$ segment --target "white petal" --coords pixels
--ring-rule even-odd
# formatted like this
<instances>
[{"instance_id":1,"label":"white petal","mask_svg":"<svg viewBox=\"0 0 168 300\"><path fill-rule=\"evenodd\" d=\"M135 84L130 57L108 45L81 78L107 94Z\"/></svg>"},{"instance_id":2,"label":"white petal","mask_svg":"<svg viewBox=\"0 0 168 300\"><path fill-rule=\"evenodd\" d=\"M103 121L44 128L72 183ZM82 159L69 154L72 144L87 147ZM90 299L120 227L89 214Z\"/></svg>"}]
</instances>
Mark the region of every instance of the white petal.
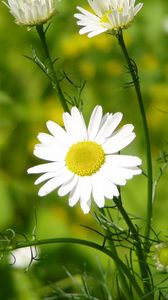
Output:
<instances>
[{"instance_id":1,"label":"white petal","mask_svg":"<svg viewBox=\"0 0 168 300\"><path fill-rule=\"evenodd\" d=\"M84 17L82 16L87 16L89 20L92 19L96 21L100 19L92 13L90 13L90 12L86 10L81 7L78 6L77 8L82 14L77 13L73 15L76 17L74 18L80 19Z\"/></svg>"},{"instance_id":2,"label":"white petal","mask_svg":"<svg viewBox=\"0 0 168 300\"><path fill-rule=\"evenodd\" d=\"M139 168L133 167L131 168L118 168L118 173L120 173L123 178L127 180L129 179L133 179L131 178L135 175L137 175L141 174L141 170Z\"/></svg>"},{"instance_id":3,"label":"white petal","mask_svg":"<svg viewBox=\"0 0 168 300\"><path fill-rule=\"evenodd\" d=\"M42 159L50 161L63 161L67 152L67 149L63 147L59 147L59 145L53 145L52 147L48 145L49 146L46 146L42 144L37 144L34 149L34 155Z\"/></svg>"},{"instance_id":4,"label":"white petal","mask_svg":"<svg viewBox=\"0 0 168 300\"><path fill-rule=\"evenodd\" d=\"M80 35L85 34L90 32L94 32L94 31L98 29L94 27L96 26L94 25L89 25L87 26L86 26L81 29L80 28L79 34L82 34Z\"/></svg>"},{"instance_id":5,"label":"white petal","mask_svg":"<svg viewBox=\"0 0 168 300\"><path fill-rule=\"evenodd\" d=\"M119 192L116 185L108 180L107 178L103 177L102 178L102 187L103 193L105 198L112 199L113 199L114 196L118 197L119 196Z\"/></svg>"},{"instance_id":6,"label":"white petal","mask_svg":"<svg viewBox=\"0 0 168 300\"><path fill-rule=\"evenodd\" d=\"M74 126L76 130L76 137L80 140L85 140L87 137L87 132L85 123L82 113L80 113L78 109L76 108L78 107L74 107L71 109L71 113L74 124Z\"/></svg>"},{"instance_id":7,"label":"white petal","mask_svg":"<svg viewBox=\"0 0 168 300\"><path fill-rule=\"evenodd\" d=\"M134 132L132 132L134 128L133 125L127 124L129 125L124 125L119 131L112 135L112 137L108 138L106 142L102 145L104 150L106 154L110 154L115 153L119 151L124 148L134 140L135 136L136 136Z\"/></svg>"},{"instance_id":8,"label":"white petal","mask_svg":"<svg viewBox=\"0 0 168 300\"><path fill-rule=\"evenodd\" d=\"M91 186L90 177L84 176L78 176L78 181L74 189L71 191L69 199L69 204L70 206L74 206L78 201L80 198L80 203L81 207L84 212L84 213L88 213L90 209L90 204L91 190Z\"/></svg>"},{"instance_id":9,"label":"white petal","mask_svg":"<svg viewBox=\"0 0 168 300\"><path fill-rule=\"evenodd\" d=\"M43 182L44 181L45 181L54 177L55 177L55 172L49 172L51 173L46 173L42 175L36 180L34 184L37 185Z\"/></svg>"},{"instance_id":10,"label":"white petal","mask_svg":"<svg viewBox=\"0 0 168 300\"><path fill-rule=\"evenodd\" d=\"M95 10L96 15L97 15L101 18L103 14L106 9L105 5L105 1L98 1L92 0L88 0L89 5L90 5L93 10L94 12Z\"/></svg>"},{"instance_id":11,"label":"white petal","mask_svg":"<svg viewBox=\"0 0 168 300\"><path fill-rule=\"evenodd\" d=\"M107 155L106 158L106 162L111 162L112 164L124 167L133 167L138 166L142 164L142 160L138 157L136 156L122 155L117 155L113 154L111 155Z\"/></svg>"},{"instance_id":12,"label":"white petal","mask_svg":"<svg viewBox=\"0 0 168 300\"><path fill-rule=\"evenodd\" d=\"M58 170L64 166L65 166L65 162L51 162L53 163L42 164L38 165L28 169L28 171L27 169L28 174L33 174L40 173L49 172L53 172Z\"/></svg>"},{"instance_id":13,"label":"white petal","mask_svg":"<svg viewBox=\"0 0 168 300\"><path fill-rule=\"evenodd\" d=\"M91 203L90 198L88 202L84 201L80 201L80 204L81 208L85 214L89 213L90 209L90 207Z\"/></svg>"},{"instance_id":14,"label":"white petal","mask_svg":"<svg viewBox=\"0 0 168 300\"><path fill-rule=\"evenodd\" d=\"M134 9L134 15L136 15L140 10L143 6L143 3L140 3L136 5Z\"/></svg>"},{"instance_id":15,"label":"white petal","mask_svg":"<svg viewBox=\"0 0 168 300\"><path fill-rule=\"evenodd\" d=\"M63 183L69 180L73 175L73 173L72 173L67 170L62 176L55 177L51 179L41 187L38 193L39 196L44 196L48 194L54 190L58 187Z\"/></svg>"},{"instance_id":16,"label":"white petal","mask_svg":"<svg viewBox=\"0 0 168 300\"><path fill-rule=\"evenodd\" d=\"M70 140L71 140L71 143L75 143L80 141L85 140L87 134L83 118L81 114L79 113L78 109L74 107L71 111L71 114L67 113L67 112L63 114L63 118L64 124L65 127Z\"/></svg>"},{"instance_id":17,"label":"white petal","mask_svg":"<svg viewBox=\"0 0 168 300\"><path fill-rule=\"evenodd\" d=\"M74 176L67 182L63 184L62 185L59 189L58 191L58 195L60 196L64 196L74 189L74 188L76 185L78 181L78 176L74 174Z\"/></svg>"},{"instance_id":18,"label":"white petal","mask_svg":"<svg viewBox=\"0 0 168 300\"><path fill-rule=\"evenodd\" d=\"M102 167L100 171L100 174L106 178L116 185L125 185L126 183L126 181L119 168L115 167L111 164L109 163L105 163Z\"/></svg>"},{"instance_id":19,"label":"white petal","mask_svg":"<svg viewBox=\"0 0 168 300\"><path fill-rule=\"evenodd\" d=\"M122 118L122 113L115 113L114 115L110 114L107 117L105 121L100 127L101 127L95 139L95 141L99 143L103 143L114 131L120 122Z\"/></svg>"},{"instance_id":20,"label":"white petal","mask_svg":"<svg viewBox=\"0 0 168 300\"><path fill-rule=\"evenodd\" d=\"M80 186L80 196L81 202L88 202L91 196L91 193L92 189L90 176L83 176L79 177L79 183L78 183Z\"/></svg>"},{"instance_id":21,"label":"white petal","mask_svg":"<svg viewBox=\"0 0 168 300\"><path fill-rule=\"evenodd\" d=\"M100 208L104 207L105 200L102 191L101 179L103 178L97 174L95 174L91 176L92 186L92 190L93 198L98 207Z\"/></svg>"},{"instance_id":22,"label":"white petal","mask_svg":"<svg viewBox=\"0 0 168 300\"><path fill-rule=\"evenodd\" d=\"M69 200L69 206L72 207L77 203L80 197L80 191L78 183L78 181L74 188L70 193ZM78 178L79 180L79 177Z\"/></svg>"},{"instance_id":23,"label":"white petal","mask_svg":"<svg viewBox=\"0 0 168 300\"><path fill-rule=\"evenodd\" d=\"M35 185L39 185L38 184L43 182L44 181L48 180L48 179L60 176L66 171L66 167L64 167L58 170L53 172L49 172L42 175L35 181Z\"/></svg>"},{"instance_id":24,"label":"white petal","mask_svg":"<svg viewBox=\"0 0 168 300\"><path fill-rule=\"evenodd\" d=\"M94 140L95 136L96 136L99 129L100 124L102 119L102 107L100 106L96 106L92 113L92 115L91 115L88 127L88 136L89 140Z\"/></svg>"},{"instance_id":25,"label":"white petal","mask_svg":"<svg viewBox=\"0 0 168 300\"><path fill-rule=\"evenodd\" d=\"M100 171L101 174L116 185L124 185L126 184L126 180L130 179L135 175L141 174L142 171L140 170L138 166L136 167L137 166L132 164L135 162L141 163L140 162L142 161L137 158L136 157L134 162L132 159L131 164L134 165L129 167L127 163L126 162L126 157L124 162L124 156L122 156L121 161L120 161L118 157L116 162L115 160L111 161L107 156L107 159L105 163L102 167ZM126 166L122 165L120 167L119 163L121 164L123 161Z\"/></svg>"},{"instance_id":26,"label":"white petal","mask_svg":"<svg viewBox=\"0 0 168 300\"><path fill-rule=\"evenodd\" d=\"M69 140L68 136L65 130L60 126L56 123L52 121L48 121L47 123L47 127L48 129L51 133L57 140L61 144L66 147L69 147L70 143L71 144Z\"/></svg>"},{"instance_id":27,"label":"white petal","mask_svg":"<svg viewBox=\"0 0 168 300\"><path fill-rule=\"evenodd\" d=\"M103 27L101 28L100 28L97 30L95 30L88 34L89 39L90 38L100 34L101 33L105 32L109 29Z\"/></svg>"},{"instance_id":28,"label":"white petal","mask_svg":"<svg viewBox=\"0 0 168 300\"><path fill-rule=\"evenodd\" d=\"M93 186L93 197L95 201L99 207L104 207L104 197L109 199L113 199L114 196L118 197L119 196L119 192L115 184L106 177L105 178L101 172L100 173L92 176L93 182L92 180Z\"/></svg>"},{"instance_id":29,"label":"white petal","mask_svg":"<svg viewBox=\"0 0 168 300\"><path fill-rule=\"evenodd\" d=\"M55 143L55 141L54 137L48 134L44 133L39 133L37 139L38 137L38 140L42 143L48 145L46 144L51 144Z\"/></svg>"},{"instance_id":30,"label":"white petal","mask_svg":"<svg viewBox=\"0 0 168 300\"><path fill-rule=\"evenodd\" d=\"M123 116L124 115L120 112L118 112L114 114L111 116L111 125L108 127L110 127L109 130L108 135L107 137L111 135L117 127L121 121Z\"/></svg>"}]
</instances>

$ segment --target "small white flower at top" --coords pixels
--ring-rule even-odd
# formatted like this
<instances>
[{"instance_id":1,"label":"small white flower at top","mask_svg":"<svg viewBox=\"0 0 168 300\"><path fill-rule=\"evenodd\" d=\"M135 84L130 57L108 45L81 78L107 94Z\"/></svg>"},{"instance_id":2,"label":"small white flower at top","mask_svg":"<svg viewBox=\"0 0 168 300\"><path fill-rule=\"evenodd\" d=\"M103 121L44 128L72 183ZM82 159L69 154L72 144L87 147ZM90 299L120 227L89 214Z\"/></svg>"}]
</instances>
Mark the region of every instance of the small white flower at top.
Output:
<instances>
[{"instance_id":1,"label":"small white flower at top","mask_svg":"<svg viewBox=\"0 0 168 300\"><path fill-rule=\"evenodd\" d=\"M118 152L132 142L135 137L135 133L133 132L134 126L130 124L125 125L115 132L115 130L119 124L122 118L122 113L107 113L103 116L102 106L96 106L93 111L87 128L82 114L77 107L72 107L71 113L63 112L63 118L65 130L56 123L52 121L47 121L47 127L51 134L39 133L38 138L41 143L36 145L34 151L34 155L40 158L50 162L33 167L27 170L29 174L44 173L34 182L37 184L47 181L38 192L39 196L44 196L48 194L59 187L58 192L59 196L64 196L69 194L69 205L74 206L79 200L82 209L84 213L89 213L92 197L99 208L104 207L105 203L105 198L111 199L119 196L118 185L125 185L127 180L132 178L133 176L142 173L139 167L142 160L135 156L123 155L119 154Z\"/></svg>"},{"instance_id":2,"label":"small white flower at top","mask_svg":"<svg viewBox=\"0 0 168 300\"><path fill-rule=\"evenodd\" d=\"M55 1L53 0L8 0L4 3L9 7L10 12L14 17L17 24L21 25L32 26L36 26L47 22L53 15L55 11Z\"/></svg>"},{"instance_id":3,"label":"small white flower at top","mask_svg":"<svg viewBox=\"0 0 168 300\"><path fill-rule=\"evenodd\" d=\"M81 12L74 15L78 20L77 24L82 27L79 32L81 34L88 34L88 37L92 37L107 31L111 31L113 34L117 33L119 29L124 29L128 27L133 20L136 14L139 12L143 5L142 3L135 5L135 0L88 0L88 2L93 12L93 13L79 6L76 8Z\"/></svg>"}]
</instances>

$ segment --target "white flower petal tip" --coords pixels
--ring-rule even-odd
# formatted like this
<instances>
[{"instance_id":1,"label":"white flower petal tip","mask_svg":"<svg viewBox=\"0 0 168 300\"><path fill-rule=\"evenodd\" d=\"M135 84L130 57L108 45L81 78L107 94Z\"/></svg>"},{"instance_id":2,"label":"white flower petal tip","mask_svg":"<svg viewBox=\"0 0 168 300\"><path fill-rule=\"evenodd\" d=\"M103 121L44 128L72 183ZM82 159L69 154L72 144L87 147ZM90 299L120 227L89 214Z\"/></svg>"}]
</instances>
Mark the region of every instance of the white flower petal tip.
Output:
<instances>
[{"instance_id":1,"label":"white flower petal tip","mask_svg":"<svg viewBox=\"0 0 168 300\"><path fill-rule=\"evenodd\" d=\"M18 25L24 25L29 27L33 26L37 26L41 24L45 23L54 15L55 11L55 4L54 0L42 0L44 1L38 0L7 0L5 3L9 9L10 13L14 16L15 20Z\"/></svg>"},{"instance_id":2,"label":"white flower petal tip","mask_svg":"<svg viewBox=\"0 0 168 300\"><path fill-rule=\"evenodd\" d=\"M27 171L28 174L34 174L32 172L33 166L31 169L30 167Z\"/></svg>"},{"instance_id":3,"label":"white flower petal tip","mask_svg":"<svg viewBox=\"0 0 168 300\"><path fill-rule=\"evenodd\" d=\"M81 204L81 207L82 211L83 209L84 214L88 214L90 210L90 205L86 202L81 202L80 206Z\"/></svg>"},{"instance_id":4,"label":"white flower petal tip","mask_svg":"<svg viewBox=\"0 0 168 300\"><path fill-rule=\"evenodd\" d=\"M38 194L38 196L43 197L47 195L47 192L44 193L44 192L39 191Z\"/></svg>"},{"instance_id":5,"label":"white flower petal tip","mask_svg":"<svg viewBox=\"0 0 168 300\"><path fill-rule=\"evenodd\" d=\"M111 31L114 35L120 29L124 29L128 27L132 22L137 13L140 11L143 6L143 3L139 3L135 6L135 1L129 0L116 1L114 0L106 0L102 1L98 0L87 0L92 10L92 13L86 10L79 6L77 8L80 13L73 14L77 20L77 24L82 27L79 32L81 34L87 34L90 38L100 34L107 31Z\"/></svg>"},{"instance_id":6,"label":"white flower petal tip","mask_svg":"<svg viewBox=\"0 0 168 300\"><path fill-rule=\"evenodd\" d=\"M48 162L28 169L28 174L41 174L35 182L36 185L44 182L38 193L39 196L42 197L58 189L58 195L61 196L69 195L69 206L72 207L79 202L82 210L85 214L89 213L91 206L91 200L93 199L97 206L101 208L105 206L105 199L112 199L119 196L119 191L116 185L125 185L127 181L136 175L141 174L140 166L142 162L140 158L136 156L117 154L121 150L131 143L135 137L134 127L131 123L123 126L118 130L116 130L123 116L121 112L113 113L107 113L103 116L103 111L101 106L96 106L91 115L88 127L87 128L82 114L77 107L73 107L70 113L63 113L64 128L51 121L47 121L47 127L51 134L40 133L38 136L40 143L35 146L34 153L36 156Z\"/></svg>"}]
</instances>

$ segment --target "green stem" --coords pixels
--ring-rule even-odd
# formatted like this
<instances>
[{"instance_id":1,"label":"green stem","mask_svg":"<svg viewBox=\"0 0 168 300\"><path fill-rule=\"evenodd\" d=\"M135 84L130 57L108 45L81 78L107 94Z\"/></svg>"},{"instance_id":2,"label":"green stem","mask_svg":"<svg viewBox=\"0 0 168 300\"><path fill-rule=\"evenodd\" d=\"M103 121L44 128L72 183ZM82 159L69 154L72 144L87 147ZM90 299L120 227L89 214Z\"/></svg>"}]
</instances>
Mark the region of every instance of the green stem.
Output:
<instances>
[{"instance_id":1,"label":"green stem","mask_svg":"<svg viewBox=\"0 0 168 300\"><path fill-rule=\"evenodd\" d=\"M133 238L135 241L136 252L140 269L144 290L145 295L149 293L152 289L151 284L149 271L148 270L148 266L146 261L146 257L144 254L141 243L142 243L137 231L135 227L124 208L122 205L121 199L116 199L114 198L113 200L116 206L120 212L128 227L129 228ZM152 291L148 298L148 299L152 300L153 298Z\"/></svg>"},{"instance_id":2,"label":"green stem","mask_svg":"<svg viewBox=\"0 0 168 300\"><path fill-rule=\"evenodd\" d=\"M59 81L57 78L53 65L48 48L46 40L46 37L45 32L43 28L43 25L38 25L40 26L36 26L36 29L38 34L43 48L46 56L47 66L47 77L49 74L53 88L56 89L58 94L63 108L65 112L69 112L69 109L65 98L60 86Z\"/></svg>"},{"instance_id":3,"label":"green stem","mask_svg":"<svg viewBox=\"0 0 168 300\"><path fill-rule=\"evenodd\" d=\"M147 213L147 218L145 232L146 241L145 239L145 245L147 252L149 249L149 242L148 240L150 236L151 223L152 219L152 198L153 190L152 169L152 162L151 153L150 140L149 133L146 116L144 107L143 102L140 86L138 75L138 71L136 66L132 59L129 56L123 37L122 30L120 30L117 35L117 38L122 50L128 66L134 85L141 114L144 131L145 143L146 148L146 152L148 183L148 192Z\"/></svg>"},{"instance_id":4,"label":"green stem","mask_svg":"<svg viewBox=\"0 0 168 300\"><path fill-rule=\"evenodd\" d=\"M11 251L20 248L42 245L47 244L64 243L69 244L67 243L73 244L77 244L87 246L93 248L102 252L114 260L118 260L116 262L119 268L121 269L132 284L136 292L140 297L143 295L142 291L134 277L131 273L129 269L127 267L122 261L119 257L115 257L113 253L109 250L98 244L90 241L78 239L76 238L50 238L52 239L47 239L37 240L17 242L11 246L4 247L6 251ZM0 249L0 252L4 250Z\"/></svg>"},{"instance_id":5,"label":"green stem","mask_svg":"<svg viewBox=\"0 0 168 300\"><path fill-rule=\"evenodd\" d=\"M121 279L123 289L125 294L126 297L127 295L127 299L132 300L133 300L133 297L130 290L126 279L124 275L123 271L117 264L117 262L119 258L114 242L112 238L111 237L111 231L107 224L107 229L104 230L106 235L107 234L108 234L109 238L108 239L109 246L111 250L111 254L112 252L114 257L114 262L119 275L120 281ZM105 211L106 210L102 209L103 215L106 217ZM109 212L107 208L108 214ZM107 230L107 233L106 232L106 231Z\"/></svg>"},{"instance_id":6,"label":"green stem","mask_svg":"<svg viewBox=\"0 0 168 300\"><path fill-rule=\"evenodd\" d=\"M119 265L118 266L118 261L119 257L115 246L113 241L112 240L111 238L111 243L109 243L110 245L111 251L113 254L114 258L114 262L116 266L119 276L119 277L121 281L123 290L125 295L127 299L132 300L134 300L130 290L125 276L124 275L123 271Z\"/></svg>"}]
</instances>

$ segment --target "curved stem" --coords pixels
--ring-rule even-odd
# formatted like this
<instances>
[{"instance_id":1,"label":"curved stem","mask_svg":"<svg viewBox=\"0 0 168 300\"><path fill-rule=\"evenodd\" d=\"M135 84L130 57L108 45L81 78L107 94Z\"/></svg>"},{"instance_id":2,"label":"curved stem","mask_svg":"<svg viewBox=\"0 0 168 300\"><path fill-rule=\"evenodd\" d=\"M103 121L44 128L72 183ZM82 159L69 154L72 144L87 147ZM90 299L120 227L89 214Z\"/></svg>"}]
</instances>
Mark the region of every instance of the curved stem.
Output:
<instances>
[{"instance_id":1,"label":"curved stem","mask_svg":"<svg viewBox=\"0 0 168 300\"><path fill-rule=\"evenodd\" d=\"M143 102L140 86L138 75L138 71L136 65L132 59L129 56L123 37L122 30L120 30L117 35L117 38L123 52L125 58L132 78L132 82L134 85L136 93L142 120L144 132L146 151L147 168L148 180L148 193L147 212L147 216L145 232L146 241L145 242L145 247L148 252L149 248L149 244L148 240L150 236L151 223L152 217L152 201L153 189L152 168L152 162L151 153L150 140L149 133L146 116L144 107Z\"/></svg>"},{"instance_id":2,"label":"curved stem","mask_svg":"<svg viewBox=\"0 0 168 300\"><path fill-rule=\"evenodd\" d=\"M49 239L35 240L29 241L15 242L13 245L5 247L5 251L10 251L21 248L33 246L48 244L64 243L69 244L67 243L73 244L77 244L87 246L93 248L102 252L114 260L118 260L116 262L118 266L124 273L128 278L132 284L138 296L142 297L143 294L142 291L134 277L131 273L130 271L120 258L115 256L111 251L96 243L90 241L78 239L76 238L53 238ZM0 249L1 252L4 249Z\"/></svg>"},{"instance_id":3,"label":"curved stem","mask_svg":"<svg viewBox=\"0 0 168 300\"><path fill-rule=\"evenodd\" d=\"M50 73L46 75L48 76L49 74L53 88L56 89L60 99L62 105L65 112L69 112L69 109L65 98L60 86L59 81L57 78L53 65L48 48L46 40L46 37L45 32L43 28L43 25L38 25L40 26L36 26L36 29L38 34L43 48L46 56L47 66L47 73Z\"/></svg>"}]
</instances>

